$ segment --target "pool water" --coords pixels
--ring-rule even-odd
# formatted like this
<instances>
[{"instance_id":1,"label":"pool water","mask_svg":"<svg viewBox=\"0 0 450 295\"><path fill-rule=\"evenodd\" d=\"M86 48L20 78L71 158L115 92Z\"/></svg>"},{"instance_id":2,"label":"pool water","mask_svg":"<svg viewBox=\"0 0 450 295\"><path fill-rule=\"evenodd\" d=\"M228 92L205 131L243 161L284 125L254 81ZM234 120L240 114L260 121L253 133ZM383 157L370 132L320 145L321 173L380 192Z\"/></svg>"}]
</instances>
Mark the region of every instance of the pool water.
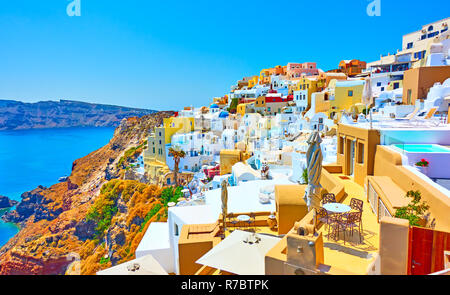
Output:
<instances>
[{"instance_id":1,"label":"pool water","mask_svg":"<svg viewBox=\"0 0 450 295\"><path fill-rule=\"evenodd\" d=\"M406 144L404 145L400 144L396 144L395 146L407 152L416 153L450 153L450 149L439 145L431 144Z\"/></svg>"}]
</instances>

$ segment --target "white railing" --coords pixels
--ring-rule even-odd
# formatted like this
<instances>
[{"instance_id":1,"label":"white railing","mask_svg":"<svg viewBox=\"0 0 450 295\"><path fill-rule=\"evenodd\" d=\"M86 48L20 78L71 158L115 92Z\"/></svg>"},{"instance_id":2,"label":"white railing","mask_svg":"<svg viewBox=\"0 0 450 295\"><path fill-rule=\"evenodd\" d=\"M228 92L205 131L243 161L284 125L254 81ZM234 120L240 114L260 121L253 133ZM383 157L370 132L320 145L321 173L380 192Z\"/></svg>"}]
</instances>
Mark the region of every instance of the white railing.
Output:
<instances>
[{"instance_id":1,"label":"white railing","mask_svg":"<svg viewBox=\"0 0 450 295\"><path fill-rule=\"evenodd\" d=\"M368 188L368 200L372 208L373 213L377 214L378 212L378 195L374 189L371 183L369 181Z\"/></svg>"},{"instance_id":2,"label":"white railing","mask_svg":"<svg viewBox=\"0 0 450 295\"><path fill-rule=\"evenodd\" d=\"M379 199L379 207L378 216L378 220L382 220L380 219L385 216L392 217L392 216L385 205L381 199Z\"/></svg>"}]
</instances>

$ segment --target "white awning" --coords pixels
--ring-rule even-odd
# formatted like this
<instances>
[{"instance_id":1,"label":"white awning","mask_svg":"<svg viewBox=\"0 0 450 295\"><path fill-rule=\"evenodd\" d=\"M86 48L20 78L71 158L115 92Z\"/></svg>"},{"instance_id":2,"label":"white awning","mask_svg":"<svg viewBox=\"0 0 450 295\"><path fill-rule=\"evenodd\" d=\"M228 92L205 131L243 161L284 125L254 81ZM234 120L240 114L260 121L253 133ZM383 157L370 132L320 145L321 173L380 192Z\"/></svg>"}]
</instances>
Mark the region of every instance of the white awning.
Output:
<instances>
[{"instance_id":1,"label":"white awning","mask_svg":"<svg viewBox=\"0 0 450 295\"><path fill-rule=\"evenodd\" d=\"M253 233L237 230L235 230L227 237L198 260L197 259L196 263L225 271L239 275L265 275L265 254L278 243L281 239L277 237L259 234L255 235L259 238L259 242L250 244L243 241L248 240L252 240Z\"/></svg>"},{"instance_id":2,"label":"white awning","mask_svg":"<svg viewBox=\"0 0 450 295\"><path fill-rule=\"evenodd\" d=\"M99 275L169 275L158 262L154 259L152 255L147 255L142 257L126 262L104 270L100 271L95 274Z\"/></svg>"}]
</instances>

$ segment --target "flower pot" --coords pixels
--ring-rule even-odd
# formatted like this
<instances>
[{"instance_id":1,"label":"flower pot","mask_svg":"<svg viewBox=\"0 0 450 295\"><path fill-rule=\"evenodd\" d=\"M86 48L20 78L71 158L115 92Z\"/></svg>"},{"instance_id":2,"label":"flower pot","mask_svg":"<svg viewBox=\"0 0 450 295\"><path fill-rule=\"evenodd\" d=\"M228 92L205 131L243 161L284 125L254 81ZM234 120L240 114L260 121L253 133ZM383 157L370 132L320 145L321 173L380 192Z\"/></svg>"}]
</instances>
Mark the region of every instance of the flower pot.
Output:
<instances>
[{"instance_id":1,"label":"flower pot","mask_svg":"<svg viewBox=\"0 0 450 295\"><path fill-rule=\"evenodd\" d=\"M427 175L428 175L428 169L429 167L420 166L416 166L416 167L422 174Z\"/></svg>"}]
</instances>

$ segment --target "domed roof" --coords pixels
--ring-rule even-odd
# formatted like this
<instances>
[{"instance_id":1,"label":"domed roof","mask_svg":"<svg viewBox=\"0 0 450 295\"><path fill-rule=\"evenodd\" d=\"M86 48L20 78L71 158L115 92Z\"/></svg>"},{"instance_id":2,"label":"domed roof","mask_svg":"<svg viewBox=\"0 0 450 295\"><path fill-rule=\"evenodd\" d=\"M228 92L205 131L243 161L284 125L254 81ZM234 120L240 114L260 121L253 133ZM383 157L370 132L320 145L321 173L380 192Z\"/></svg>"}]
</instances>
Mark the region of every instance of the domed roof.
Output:
<instances>
[{"instance_id":1,"label":"domed roof","mask_svg":"<svg viewBox=\"0 0 450 295\"><path fill-rule=\"evenodd\" d=\"M220 107L216 104L213 104L209 107L212 108L218 108Z\"/></svg>"},{"instance_id":2,"label":"domed roof","mask_svg":"<svg viewBox=\"0 0 450 295\"><path fill-rule=\"evenodd\" d=\"M221 113L220 111L219 118L227 118L229 115L230 114L226 111L222 111Z\"/></svg>"}]
</instances>

